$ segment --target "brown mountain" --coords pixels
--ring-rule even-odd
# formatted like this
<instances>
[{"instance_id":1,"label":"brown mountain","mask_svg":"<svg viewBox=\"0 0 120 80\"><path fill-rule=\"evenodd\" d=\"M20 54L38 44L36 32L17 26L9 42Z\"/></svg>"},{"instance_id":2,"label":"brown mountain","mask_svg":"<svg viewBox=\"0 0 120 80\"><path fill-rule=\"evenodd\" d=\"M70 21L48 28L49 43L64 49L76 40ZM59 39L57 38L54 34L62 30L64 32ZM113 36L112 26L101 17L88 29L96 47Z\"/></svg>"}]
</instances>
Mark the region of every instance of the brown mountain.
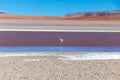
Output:
<instances>
[{"instance_id":1,"label":"brown mountain","mask_svg":"<svg viewBox=\"0 0 120 80\"><path fill-rule=\"evenodd\" d=\"M105 11L91 12L82 12L84 13L80 12L71 14L64 15L67 17L120 17L120 10L114 10L112 11Z\"/></svg>"}]
</instances>

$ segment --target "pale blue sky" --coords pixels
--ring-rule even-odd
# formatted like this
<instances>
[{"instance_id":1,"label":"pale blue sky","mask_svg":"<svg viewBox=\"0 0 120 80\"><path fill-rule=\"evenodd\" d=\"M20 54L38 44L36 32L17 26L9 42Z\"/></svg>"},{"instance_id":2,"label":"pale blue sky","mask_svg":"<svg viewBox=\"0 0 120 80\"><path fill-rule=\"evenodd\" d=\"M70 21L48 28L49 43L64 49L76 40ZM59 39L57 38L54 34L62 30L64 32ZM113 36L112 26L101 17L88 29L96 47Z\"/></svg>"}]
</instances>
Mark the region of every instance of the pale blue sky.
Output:
<instances>
[{"instance_id":1,"label":"pale blue sky","mask_svg":"<svg viewBox=\"0 0 120 80\"><path fill-rule=\"evenodd\" d=\"M64 16L65 14L78 12L93 11L97 11L112 10L116 10L120 9L120 0L0 0L0 10L6 11L7 13L14 14L30 15L34 15L49 16Z\"/></svg>"}]
</instances>

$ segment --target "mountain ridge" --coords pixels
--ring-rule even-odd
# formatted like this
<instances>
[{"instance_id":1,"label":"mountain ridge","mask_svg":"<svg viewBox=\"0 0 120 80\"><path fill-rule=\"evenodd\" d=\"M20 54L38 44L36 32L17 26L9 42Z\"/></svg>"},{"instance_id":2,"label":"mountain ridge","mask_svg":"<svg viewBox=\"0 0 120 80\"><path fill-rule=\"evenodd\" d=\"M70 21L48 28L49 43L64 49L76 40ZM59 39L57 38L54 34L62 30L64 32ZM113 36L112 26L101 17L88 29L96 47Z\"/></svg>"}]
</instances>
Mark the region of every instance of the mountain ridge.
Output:
<instances>
[{"instance_id":1,"label":"mountain ridge","mask_svg":"<svg viewBox=\"0 0 120 80\"><path fill-rule=\"evenodd\" d=\"M2 11L0 11L0 14L6 14L6 12Z\"/></svg>"},{"instance_id":2,"label":"mountain ridge","mask_svg":"<svg viewBox=\"0 0 120 80\"><path fill-rule=\"evenodd\" d=\"M112 10L110 11L101 11L91 12L93 11L87 12L83 12L73 13L65 15L65 17L120 17L120 10Z\"/></svg>"}]
</instances>

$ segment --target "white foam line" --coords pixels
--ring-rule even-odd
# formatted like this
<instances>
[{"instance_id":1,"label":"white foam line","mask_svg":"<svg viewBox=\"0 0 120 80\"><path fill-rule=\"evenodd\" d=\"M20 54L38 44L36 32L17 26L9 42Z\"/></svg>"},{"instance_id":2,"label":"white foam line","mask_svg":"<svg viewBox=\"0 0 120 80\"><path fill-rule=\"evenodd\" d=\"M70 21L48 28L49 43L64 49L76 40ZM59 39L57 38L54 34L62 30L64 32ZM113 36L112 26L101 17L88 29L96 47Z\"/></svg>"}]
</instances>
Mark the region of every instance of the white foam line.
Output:
<instances>
[{"instance_id":1,"label":"white foam line","mask_svg":"<svg viewBox=\"0 0 120 80\"><path fill-rule=\"evenodd\" d=\"M0 54L0 57L22 57L29 56L27 57L32 56L51 56L52 54L39 53L31 53L33 54L29 53L7 53L9 54L5 53L1 53L3 54Z\"/></svg>"},{"instance_id":2,"label":"white foam line","mask_svg":"<svg viewBox=\"0 0 120 80\"><path fill-rule=\"evenodd\" d=\"M107 60L116 59L120 59L120 53L88 53L88 54L74 55L65 55L61 57L63 58L59 58L57 59L66 60Z\"/></svg>"},{"instance_id":3,"label":"white foam line","mask_svg":"<svg viewBox=\"0 0 120 80\"><path fill-rule=\"evenodd\" d=\"M0 29L0 31L21 31L25 32L29 31L36 32L120 32L120 30L40 30L26 29Z\"/></svg>"},{"instance_id":4,"label":"white foam line","mask_svg":"<svg viewBox=\"0 0 120 80\"><path fill-rule=\"evenodd\" d=\"M62 60L107 60L116 59L120 59L120 52L110 52L112 53L108 52L110 53L106 52L108 53L104 52L100 52L96 53L98 52L94 53L96 52L92 53L93 52L89 53L77 54L71 54L67 53L67 54L53 53L0 53L0 57L2 58L9 57L34 57L38 56L39 57L50 56L57 57L57 59ZM42 59L36 58L38 59L34 58L36 59L27 59L24 61L39 61Z\"/></svg>"}]
</instances>

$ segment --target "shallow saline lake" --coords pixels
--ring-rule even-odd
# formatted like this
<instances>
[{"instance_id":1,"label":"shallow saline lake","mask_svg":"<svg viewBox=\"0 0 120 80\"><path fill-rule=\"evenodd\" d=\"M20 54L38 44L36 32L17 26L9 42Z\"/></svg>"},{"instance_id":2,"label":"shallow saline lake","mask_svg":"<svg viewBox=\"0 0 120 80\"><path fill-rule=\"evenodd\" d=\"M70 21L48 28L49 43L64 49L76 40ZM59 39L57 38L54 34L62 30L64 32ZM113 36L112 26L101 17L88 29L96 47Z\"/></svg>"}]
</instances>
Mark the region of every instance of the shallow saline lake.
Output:
<instances>
[{"instance_id":1,"label":"shallow saline lake","mask_svg":"<svg viewBox=\"0 0 120 80\"><path fill-rule=\"evenodd\" d=\"M13 46L15 47L10 46L8 47L0 46L0 52L120 52L120 46L88 46L90 47L86 46Z\"/></svg>"}]
</instances>

